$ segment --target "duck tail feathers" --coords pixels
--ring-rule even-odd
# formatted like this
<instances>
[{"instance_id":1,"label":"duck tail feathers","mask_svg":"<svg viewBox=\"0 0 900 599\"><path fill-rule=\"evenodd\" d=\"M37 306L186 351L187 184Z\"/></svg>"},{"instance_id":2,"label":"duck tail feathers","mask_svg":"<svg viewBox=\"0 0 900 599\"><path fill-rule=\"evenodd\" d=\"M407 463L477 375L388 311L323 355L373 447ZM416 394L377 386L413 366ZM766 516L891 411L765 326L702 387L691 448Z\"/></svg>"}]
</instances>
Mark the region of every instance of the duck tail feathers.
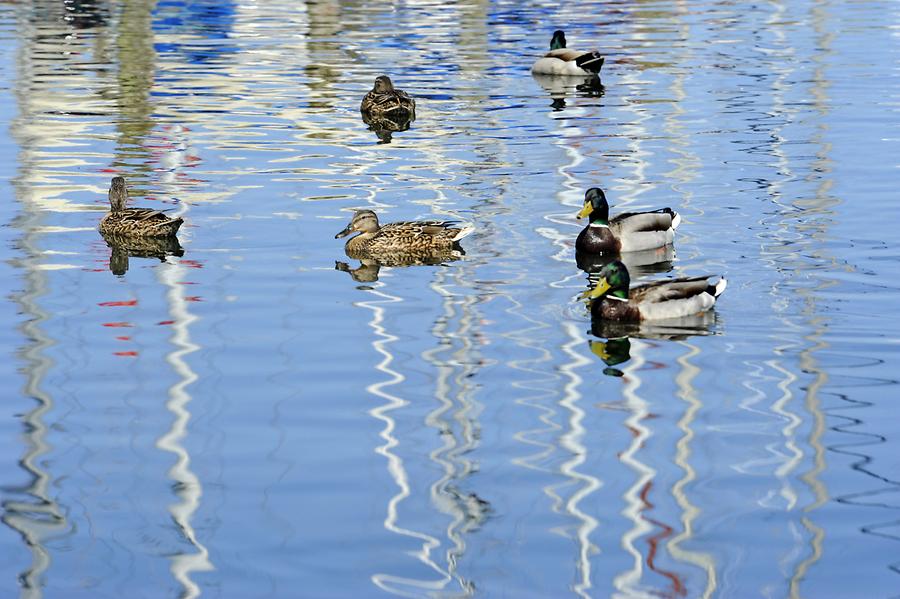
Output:
<instances>
[{"instance_id":1,"label":"duck tail feathers","mask_svg":"<svg viewBox=\"0 0 900 599\"><path fill-rule=\"evenodd\" d=\"M584 70L592 73L599 74L604 62L604 57L594 50L577 57L575 60L576 65Z\"/></svg>"},{"instance_id":2,"label":"duck tail feathers","mask_svg":"<svg viewBox=\"0 0 900 599\"><path fill-rule=\"evenodd\" d=\"M709 286L706 292L716 298L724 292L727 286L727 281L724 276L720 276L718 281L714 284Z\"/></svg>"},{"instance_id":3,"label":"duck tail feathers","mask_svg":"<svg viewBox=\"0 0 900 599\"><path fill-rule=\"evenodd\" d=\"M672 211L672 220L671 227L674 231L675 230L677 229L681 222L681 218L680 214L674 211Z\"/></svg>"},{"instance_id":4,"label":"duck tail feathers","mask_svg":"<svg viewBox=\"0 0 900 599\"><path fill-rule=\"evenodd\" d=\"M172 219L161 222L156 225L156 230L163 234L175 235L184 221L180 216Z\"/></svg>"},{"instance_id":5,"label":"duck tail feathers","mask_svg":"<svg viewBox=\"0 0 900 599\"><path fill-rule=\"evenodd\" d=\"M461 240L469 235L475 231L474 224L468 223L462 226L457 234L453 237L452 241L457 242Z\"/></svg>"}]
</instances>

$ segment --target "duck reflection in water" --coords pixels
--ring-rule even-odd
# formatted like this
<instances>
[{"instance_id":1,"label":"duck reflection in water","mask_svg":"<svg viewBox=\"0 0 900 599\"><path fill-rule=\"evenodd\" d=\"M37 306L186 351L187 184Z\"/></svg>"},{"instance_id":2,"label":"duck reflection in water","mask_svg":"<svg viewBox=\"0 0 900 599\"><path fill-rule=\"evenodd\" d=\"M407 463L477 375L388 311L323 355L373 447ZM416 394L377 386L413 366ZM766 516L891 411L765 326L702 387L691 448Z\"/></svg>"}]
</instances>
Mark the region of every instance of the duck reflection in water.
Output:
<instances>
[{"instance_id":1,"label":"duck reflection in water","mask_svg":"<svg viewBox=\"0 0 900 599\"><path fill-rule=\"evenodd\" d=\"M598 356L606 365L602 372L607 376L624 377L624 372L613 366L626 362L630 359L630 351L631 345L629 337L621 337L608 339L606 341L594 340L589 341L591 352Z\"/></svg>"},{"instance_id":2,"label":"duck reflection in water","mask_svg":"<svg viewBox=\"0 0 900 599\"><path fill-rule=\"evenodd\" d=\"M612 262L618 260L625 264L629 272L636 277L652 274L666 273L672 271L675 254L673 245L668 245L660 248L631 252L599 254L589 253L576 249L576 263L578 268L591 275L589 279L593 282L603 267Z\"/></svg>"},{"instance_id":3,"label":"duck reflection in water","mask_svg":"<svg viewBox=\"0 0 900 599\"><path fill-rule=\"evenodd\" d=\"M156 238L127 236L103 233L102 236L111 250L109 262L109 270L116 275L124 275L129 268L129 257L144 258L155 258L165 263L167 256L181 257L185 252L176 237L162 237Z\"/></svg>"},{"instance_id":4,"label":"duck reflection in water","mask_svg":"<svg viewBox=\"0 0 900 599\"><path fill-rule=\"evenodd\" d=\"M706 312L699 314L670 320L665 322L643 323L632 323L612 322L593 318L591 326L591 334L602 339L589 340L590 351L601 359L607 367L603 369L603 375L618 377L624 376L624 372L616 367L631 360L631 339L664 340L682 340L695 336L711 335L716 321L715 312Z\"/></svg>"},{"instance_id":5,"label":"duck reflection in water","mask_svg":"<svg viewBox=\"0 0 900 599\"><path fill-rule=\"evenodd\" d=\"M407 113L376 115L365 113L361 113L362 120L368 127L368 129L374 132L378 138L380 144L386 144L391 143L393 134L397 132L407 131L410 127L410 125L415 119L414 113Z\"/></svg>"},{"instance_id":6,"label":"duck reflection in water","mask_svg":"<svg viewBox=\"0 0 900 599\"><path fill-rule=\"evenodd\" d=\"M587 97L598 98L604 96L605 90L598 75L584 76L560 76L546 75L531 73L534 79L552 98L551 106L555 111L563 110L566 106L566 97Z\"/></svg>"},{"instance_id":7,"label":"duck reflection in water","mask_svg":"<svg viewBox=\"0 0 900 599\"><path fill-rule=\"evenodd\" d=\"M355 252L346 252L350 258L359 260L360 265L353 269L350 264L340 261L335 261L335 270L346 272L356 281L362 283L371 283L377 281L382 267L405 267L423 265L443 265L452 261L458 260L466 253L461 249L457 249L446 252L438 253L397 253L385 254L375 257L364 255L359 255Z\"/></svg>"}]
</instances>

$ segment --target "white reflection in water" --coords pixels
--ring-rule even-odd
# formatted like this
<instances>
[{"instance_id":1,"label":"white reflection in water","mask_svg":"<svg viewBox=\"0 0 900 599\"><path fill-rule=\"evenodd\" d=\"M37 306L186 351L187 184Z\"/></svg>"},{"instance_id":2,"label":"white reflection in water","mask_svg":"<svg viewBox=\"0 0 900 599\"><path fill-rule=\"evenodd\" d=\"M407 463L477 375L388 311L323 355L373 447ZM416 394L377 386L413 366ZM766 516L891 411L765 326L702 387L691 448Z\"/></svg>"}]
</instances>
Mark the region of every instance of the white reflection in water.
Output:
<instances>
[{"instance_id":1,"label":"white reflection in water","mask_svg":"<svg viewBox=\"0 0 900 599\"><path fill-rule=\"evenodd\" d=\"M700 517L702 513L701 509L692 503L685 489L698 478L696 472L690 461L691 455L691 444L696 435L692 427L703 406L692 380L700 373L700 369L690 361L701 353L699 348L686 341L681 341L677 343L686 348L686 352L677 359L680 369L675 380L678 390L678 397L687 404L683 414L677 424L683 434L676 444L675 462L685 474L672 486L672 494L681 511L682 531L670 539L666 544L667 550L675 560L701 568L706 573L706 583L701 596L705 598L713 596L718 584L715 558L709 553L689 550L683 547L694 535L694 524Z\"/></svg>"},{"instance_id":2,"label":"white reflection in water","mask_svg":"<svg viewBox=\"0 0 900 599\"><path fill-rule=\"evenodd\" d=\"M168 289L166 296L173 321L171 343L177 348L167 354L166 360L180 379L169 390L169 398L165 406L174 416L171 428L157 440L156 447L173 454L177 460L168 473L179 501L168 506L172 517L185 539L196 551L192 553L183 552L172 555L170 567L173 576L183 587L183 599L191 599L200 595L200 587L190 578L193 572L214 570L208 551L204 544L198 539L191 520L200 505L203 490L201 482L190 467L190 456L183 444L191 416L189 405L192 398L187 388L199 378L185 358L201 348L191 340L190 327L198 318L190 312L184 285L179 284L185 279L187 268L176 262L157 269L159 279ZM173 128L169 131L177 137L170 146L174 149L163 156L162 162L170 167L163 183L170 183L175 179L179 164L187 154L184 150L185 140L180 137L186 132L181 128ZM181 202L173 216L184 217L188 210L188 203Z\"/></svg>"},{"instance_id":3,"label":"white reflection in water","mask_svg":"<svg viewBox=\"0 0 900 599\"><path fill-rule=\"evenodd\" d=\"M613 584L617 590L629 597L638 597L651 596L642 586L644 555L636 545L639 540L654 529L643 513L647 507L644 495L648 487L652 485L656 470L639 459L638 454L652 435L652 430L643 423L651 415L648 403L638 393L642 381L639 373L645 362L644 353L646 349L644 342L635 338L632 344L630 353L631 359L624 369L622 394L624 399L623 406L629 414L625 422L630 434L631 441L628 447L619 453L619 460L633 470L635 477L623 498L626 504L622 514L631 521L632 526L620 539L623 548L633 557L632 569L621 573L613 579Z\"/></svg>"},{"instance_id":4,"label":"white reflection in water","mask_svg":"<svg viewBox=\"0 0 900 599\"><path fill-rule=\"evenodd\" d=\"M190 468L190 456L182 443L187 434L191 416L189 405L192 399L186 388L198 378L185 358L200 347L191 341L189 327L197 318L189 312L182 285L177 282L183 279L185 267L171 265L160 270L160 278L169 288L167 296L173 321L171 342L177 348L166 356L166 360L181 379L170 388L166 407L174 417L171 428L155 442L157 448L175 454L176 462L167 474L173 481L179 501L169 506L169 510L185 539L197 550L193 553L178 553L171 557L171 572L184 589L182 597L191 598L199 596L201 590L191 578L192 572L213 570L207 548L198 540L191 521L193 515L199 507L202 494L202 483Z\"/></svg>"},{"instance_id":5,"label":"white reflection in water","mask_svg":"<svg viewBox=\"0 0 900 599\"><path fill-rule=\"evenodd\" d=\"M464 595L469 596L475 594L475 584L458 573L457 564L466 551L465 533L476 531L488 516L490 508L489 503L475 493L465 491L462 487L468 477L479 467L468 455L478 447L481 427L478 419L484 406L473 397L477 389L471 378L480 368L480 357L474 340L478 330L477 296L471 295L460 298L450 291L449 269L437 269L431 287L440 298L443 311L432 330L435 337L446 342L437 344L435 348L424 352L422 356L436 371L436 393L437 407L426 416L426 424L439 432L443 445L430 453L429 457L443 469L443 476L432 485L430 491L432 502L436 509L453 517L447 528L447 535L453 544L446 553L448 571L457 581ZM457 279L464 279L467 269L462 265L454 269Z\"/></svg>"},{"instance_id":6,"label":"white reflection in water","mask_svg":"<svg viewBox=\"0 0 900 599\"><path fill-rule=\"evenodd\" d=\"M385 424L380 434L385 443L374 450L386 459L388 472L398 488L398 492L388 502L384 524L385 529L393 533L421 541L421 549L412 553L418 560L436 572L439 577L432 581L415 579L383 573L376 573L371 576L373 583L385 591L404 596L416 597L420 595L406 588L422 590L441 590L452 578L449 573L435 562L432 553L441 544L438 539L426 533L403 527L399 523L399 505L411 494L409 478L401 457L393 451L400 443L395 435L396 423L391 412L406 406L409 402L391 393L390 387L400 384L405 380L404 375L391 367L394 360L390 345L399 338L388 332L383 324L387 306L404 300L381 290L385 283L376 282L367 292L379 299L355 303L372 311L373 315L369 324L377 338L372 343L373 349L383 357L376 366L377 370L387 375L387 379L366 386L369 393L384 400L384 404L372 409L368 413Z\"/></svg>"},{"instance_id":7,"label":"white reflection in water","mask_svg":"<svg viewBox=\"0 0 900 599\"><path fill-rule=\"evenodd\" d=\"M57 536L69 529L69 522L49 491L53 483L52 475L42 467L42 458L52 449L46 439L48 428L44 421L44 416L54 408L53 398L41 388L43 380L54 364L43 352L55 342L44 332L42 324L50 317L37 300L46 293L46 275L35 269L36 259L30 256L21 263L26 272L25 291L16 299L29 319L22 325L23 336L32 341L20 352L27 364L25 394L37 402L36 406L22 416L27 446L19 462L31 481L20 491L28 500L5 500L2 504L3 512L2 521L20 534L24 543L31 552L31 563L19 576L22 598L37 599L43 596L42 578L49 569L52 561L45 543L49 538ZM33 256L33 235L27 228L20 242L29 254ZM33 215L24 220L28 222L35 220Z\"/></svg>"},{"instance_id":8,"label":"white reflection in water","mask_svg":"<svg viewBox=\"0 0 900 599\"><path fill-rule=\"evenodd\" d=\"M560 472L571 480L566 485L576 484L578 488L565 501L565 511L577 521L575 536L578 549L576 562L580 580L574 585L574 589L581 597L591 597L590 591L593 586L591 579L591 557L600 550L590 539L591 533L598 527L598 520L579 504L602 486L600 479L586 472L582 472L577 469L588 460L588 449L583 441L586 431L583 423L585 412L579 404L582 397L578 389L584 380L577 373L579 368L592 362L577 351L584 346L584 338L579 326L572 322L564 323L564 329L571 340L562 346L562 352L571 358L570 362L561 366L560 370L567 379L563 388L564 395L559 405L568 411L567 430L560 436L560 446L572 456L560 465Z\"/></svg>"}]
</instances>

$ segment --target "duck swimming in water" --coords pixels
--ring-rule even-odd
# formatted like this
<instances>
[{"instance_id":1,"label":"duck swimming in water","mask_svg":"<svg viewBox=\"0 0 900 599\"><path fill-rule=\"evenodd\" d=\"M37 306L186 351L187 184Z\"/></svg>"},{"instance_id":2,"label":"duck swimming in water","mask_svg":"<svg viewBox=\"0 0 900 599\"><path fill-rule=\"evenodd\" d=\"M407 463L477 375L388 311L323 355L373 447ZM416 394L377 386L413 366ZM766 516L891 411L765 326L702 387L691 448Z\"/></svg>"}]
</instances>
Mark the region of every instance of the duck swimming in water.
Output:
<instances>
[{"instance_id":1,"label":"duck swimming in water","mask_svg":"<svg viewBox=\"0 0 900 599\"><path fill-rule=\"evenodd\" d=\"M395 88L389 76L382 75L376 77L373 88L364 96L360 108L362 114L373 116L388 116L398 119L399 117L414 118L415 112L415 100L405 92Z\"/></svg>"},{"instance_id":2,"label":"duck swimming in water","mask_svg":"<svg viewBox=\"0 0 900 599\"><path fill-rule=\"evenodd\" d=\"M457 245L459 241L474 231L473 225L453 226L459 224L452 221L404 221L380 225L375 211L365 209L356 211L348 226L335 235L335 239L347 236L355 231L361 233L346 241L345 250L350 257L367 256L377 256L381 254L403 254L408 255L416 253L424 254L446 252L452 251Z\"/></svg>"},{"instance_id":3,"label":"duck swimming in water","mask_svg":"<svg viewBox=\"0 0 900 599\"><path fill-rule=\"evenodd\" d=\"M576 238L576 250L592 254L649 250L663 247L673 242L675 229L680 225L681 216L670 208L664 208L653 211L624 213L609 219L609 206L604 193L599 187L586 190L583 209L578 213L577 218L589 217L589 223Z\"/></svg>"},{"instance_id":4,"label":"duck swimming in water","mask_svg":"<svg viewBox=\"0 0 900 599\"><path fill-rule=\"evenodd\" d=\"M630 288L630 278L627 268L618 260L608 264L601 269L596 287L581 295L589 300L592 319L620 322L635 322L679 318L690 316L710 310L727 287L727 280L721 276L716 280L711 276L685 277L654 282Z\"/></svg>"},{"instance_id":5,"label":"duck swimming in water","mask_svg":"<svg viewBox=\"0 0 900 599\"><path fill-rule=\"evenodd\" d=\"M148 208L126 208L125 204L128 198L128 194L124 177L117 176L112 178L108 195L110 204L110 212L103 217L99 225L100 232L105 235L113 235L139 237L166 237L175 236L179 228L184 222L180 217L170 218L161 211Z\"/></svg>"},{"instance_id":6,"label":"duck swimming in water","mask_svg":"<svg viewBox=\"0 0 900 599\"><path fill-rule=\"evenodd\" d=\"M598 76L605 59L596 51L583 52L567 48L565 35L562 30L556 30L551 38L550 51L536 61L532 67L531 72L540 75L564 75L587 76Z\"/></svg>"}]
</instances>

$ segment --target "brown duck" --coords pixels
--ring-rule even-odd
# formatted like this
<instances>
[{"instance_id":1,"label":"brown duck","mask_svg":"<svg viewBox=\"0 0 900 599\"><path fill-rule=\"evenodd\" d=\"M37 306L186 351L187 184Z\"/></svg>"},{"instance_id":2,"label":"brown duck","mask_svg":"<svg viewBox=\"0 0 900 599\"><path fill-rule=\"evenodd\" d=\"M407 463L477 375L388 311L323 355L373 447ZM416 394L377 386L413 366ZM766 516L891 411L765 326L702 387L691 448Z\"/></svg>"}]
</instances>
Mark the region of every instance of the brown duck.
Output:
<instances>
[{"instance_id":1,"label":"brown duck","mask_svg":"<svg viewBox=\"0 0 900 599\"><path fill-rule=\"evenodd\" d=\"M414 118L415 114L415 100L401 90L395 89L390 78L385 75L376 77L373 89L366 94L361 103L360 110L364 115L379 116L390 116L395 118L403 116Z\"/></svg>"},{"instance_id":2,"label":"brown duck","mask_svg":"<svg viewBox=\"0 0 900 599\"><path fill-rule=\"evenodd\" d=\"M376 213L371 210L357 210L347 227L335 235L335 239L344 237L354 232L360 232L345 243L345 253L354 258L372 256L401 254L408 256L418 255L424 257L430 254L449 253L458 248L458 242L474 231L473 225L453 226L459 223L448 221L409 221L397 222L380 225Z\"/></svg>"},{"instance_id":3,"label":"brown duck","mask_svg":"<svg viewBox=\"0 0 900 599\"><path fill-rule=\"evenodd\" d=\"M113 235L139 237L164 237L175 236L183 221L181 217L171 218L165 215L163 211L146 208L126 208L125 205L128 198L128 194L124 178L120 176L112 177L111 185L109 191L110 212L104 216L99 225L100 232L105 235Z\"/></svg>"}]
</instances>

